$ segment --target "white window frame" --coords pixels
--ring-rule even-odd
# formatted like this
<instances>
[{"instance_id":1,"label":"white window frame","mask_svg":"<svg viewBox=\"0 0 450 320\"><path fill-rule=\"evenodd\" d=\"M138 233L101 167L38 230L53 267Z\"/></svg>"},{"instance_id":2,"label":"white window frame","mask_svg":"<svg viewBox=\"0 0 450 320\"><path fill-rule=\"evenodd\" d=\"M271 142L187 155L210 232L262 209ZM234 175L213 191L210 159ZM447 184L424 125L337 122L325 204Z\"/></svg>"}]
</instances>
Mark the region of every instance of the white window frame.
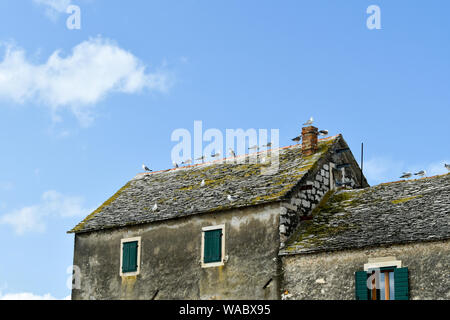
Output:
<instances>
[{"instance_id":1,"label":"white window frame","mask_svg":"<svg viewBox=\"0 0 450 320\"><path fill-rule=\"evenodd\" d=\"M384 267L394 267L401 268L402 266L402 262L394 257L382 257L378 258L369 258L368 263L364 264L364 271L369 271L369 269L378 269Z\"/></svg>"},{"instance_id":2,"label":"white window frame","mask_svg":"<svg viewBox=\"0 0 450 320\"><path fill-rule=\"evenodd\" d=\"M223 266L227 260L228 256L225 256L225 226L226 225L222 224L221 225L217 225L204 227L202 228L201 245L201 264L202 268L214 267ZM221 261L217 262L204 263L204 243L205 243L204 239L205 231L218 230L220 229L222 230L221 249Z\"/></svg>"},{"instance_id":3,"label":"white window frame","mask_svg":"<svg viewBox=\"0 0 450 320\"><path fill-rule=\"evenodd\" d=\"M402 264L401 260L396 260L396 258L392 256L388 257L368 258L368 263L364 264L364 270L368 273L372 272L371 271L379 269L384 267L401 268ZM395 293L391 295L393 296L389 295L390 299L388 300L395 300ZM393 284L394 292L395 292L395 281L394 279ZM380 283L381 279L377 279L375 283ZM381 274L382 272L377 276L381 278ZM376 289L381 289L381 285L379 285L380 287ZM380 296L381 294L381 290L380 291ZM390 280L389 278L389 282L390 284ZM383 300L385 299L381 299L379 300Z\"/></svg>"},{"instance_id":4,"label":"white window frame","mask_svg":"<svg viewBox=\"0 0 450 320\"><path fill-rule=\"evenodd\" d=\"M141 251L141 237L139 236L140 237L125 238L121 239L120 248L120 271L119 269L120 276L135 276L139 274L140 272ZM123 257L123 244L129 242L133 242L135 241L139 242L138 243L137 254L137 269L136 271L123 273L122 271Z\"/></svg>"}]
</instances>

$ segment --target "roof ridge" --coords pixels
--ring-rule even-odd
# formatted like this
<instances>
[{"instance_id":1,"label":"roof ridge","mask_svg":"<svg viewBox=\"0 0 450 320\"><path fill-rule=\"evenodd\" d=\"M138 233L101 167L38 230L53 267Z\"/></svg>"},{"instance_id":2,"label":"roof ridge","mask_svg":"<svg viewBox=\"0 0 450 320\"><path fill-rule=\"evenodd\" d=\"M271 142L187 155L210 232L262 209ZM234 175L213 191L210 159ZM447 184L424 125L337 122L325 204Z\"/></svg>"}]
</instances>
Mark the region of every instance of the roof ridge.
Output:
<instances>
[{"instance_id":1,"label":"roof ridge","mask_svg":"<svg viewBox=\"0 0 450 320\"><path fill-rule=\"evenodd\" d=\"M269 149L262 151L246 154L239 155L234 157L228 157L211 161L184 166L176 168L164 169L156 171L148 172L142 172L137 174L136 177L140 176L151 175L157 173L162 173L179 170L184 169L190 169L196 167L206 165L210 165L219 162L226 162L227 159L235 159L244 157L248 157L255 156L259 154L268 152L273 150L277 151L301 146L301 143L292 145L281 147L274 149ZM324 138L318 139L318 142L326 141L328 140L335 139L342 135L338 134L336 135Z\"/></svg>"},{"instance_id":2,"label":"roof ridge","mask_svg":"<svg viewBox=\"0 0 450 320\"><path fill-rule=\"evenodd\" d=\"M399 180L395 181L383 182L373 186L370 187L372 188L374 187L388 185L398 183L411 182L423 180L429 179L433 179L450 175L450 171L449 173L440 174L432 176L419 178L408 180Z\"/></svg>"},{"instance_id":3,"label":"roof ridge","mask_svg":"<svg viewBox=\"0 0 450 320\"><path fill-rule=\"evenodd\" d=\"M164 172L175 172L176 168L149 173L140 174L128 182L129 188L119 190L92 214L81 228L73 231L78 233L150 222L172 219L207 212L211 212L258 205L265 203L280 201L294 188L301 182L303 178L332 146L339 142L341 135L321 139L315 156L305 157L301 152L301 148L299 144L270 149L238 156L255 158L258 154L272 155L278 150L291 150L287 152L279 152L280 161L278 169L272 174L261 174L260 168L250 165L235 165L227 166L225 160L231 158L219 159L208 163L191 165L185 170L173 175ZM236 197L232 203L226 196L230 185L235 186L233 192ZM116 209L123 205L133 209L130 212ZM159 204L156 210L152 209L155 203ZM205 179L205 185L200 183L200 179ZM222 165L210 165L220 161ZM126 200L130 197L134 199L130 202ZM160 171L160 175L151 175Z\"/></svg>"},{"instance_id":4,"label":"roof ridge","mask_svg":"<svg viewBox=\"0 0 450 320\"><path fill-rule=\"evenodd\" d=\"M450 173L412 180L412 183L397 185L401 192L392 192L393 184L385 188L377 189L376 186L362 189L347 190L343 189L325 195L312 213L312 219L302 222L285 242L286 246L280 251L279 255L306 254L324 252L334 252L342 250L358 250L389 245L400 245L413 242L418 243L450 239L450 230L446 227L449 221L448 210L448 198L450 193L449 182ZM377 230L383 230L389 237L378 237ZM426 186L417 186L421 181L426 183Z\"/></svg>"}]
</instances>

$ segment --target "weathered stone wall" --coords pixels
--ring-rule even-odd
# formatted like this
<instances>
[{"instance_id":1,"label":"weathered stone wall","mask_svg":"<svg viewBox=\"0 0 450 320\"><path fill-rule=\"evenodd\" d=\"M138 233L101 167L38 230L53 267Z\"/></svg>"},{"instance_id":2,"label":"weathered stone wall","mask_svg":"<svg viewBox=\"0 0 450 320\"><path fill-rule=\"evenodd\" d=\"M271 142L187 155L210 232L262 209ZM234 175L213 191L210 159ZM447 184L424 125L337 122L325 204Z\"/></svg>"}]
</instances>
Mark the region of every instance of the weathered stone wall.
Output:
<instances>
[{"instance_id":1,"label":"weathered stone wall","mask_svg":"<svg viewBox=\"0 0 450 320\"><path fill-rule=\"evenodd\" d=\"M139 226L86 233L76 234L74 264L81 268L81 289L72 291L72 299L150 299L158 292L155 299L279 299L279 283L280 263L278 257L279 236L278 229L280 207L279 203L262 206L232 210L226 212L198 215ZM201 268L201 245L202 227L225 224L225 255L229 256L223 267ZM120 239L141 236L141 257L140 274L134 277L123 277L119 276L120 262ZM271 278L272 280L264 290L263 287Z\"/></svg>"},{"instance_id":2,"label":"weathered stone wall","mask_svg":"<svg viewBox=\"0 0 450 320\"><path fill-rule=\"evenodd\" d=\"M289 200L281 203L280 226L280 238L281 242L280 247L283 247L285 242L295 230L301 220L306 218L311 215L312 210L317 206L327 192L336 187L335 181L347 183L350 188L358 188L360 185L360 170L350 151L340 152L335 151L349 146L342 142L335 146L331 152L318 161L317 167L307 174L302 180L301 185L296 188L291 192ZM346 164L350 165L341 169L336 169L336 165ZM362 185L368 186L365 178Z\"/></svg>"},{"instance_id":3,"label":"weathered stone wall","mask_svg":"<svg viewBox=\"0 0 450 320\"><path fill-rule=\"evenodd\" d=\"M317 205L325 194L329 191L330 185L330 175L329 164L323 164L323 166L309 179L305 181L304 185L292 193L289 201L281 203L280 228L281 248L287 239L293 232L296 228L301 220L310 214L312 209Z\"/></svg>"},{"instance_id":4,"label":"weathered stone wall","mask_svg":"<svg viewBox=\"0 0 450 320\"><path fill-rule=\"evenodd\" d=\"M410 299L450 299L450 240L445 241L429 242L352 251L341 251L330 253L295 255L282 257L284 279L281 290L288 290L290 299L329 299L350 300L355 299L355 287L354 272L363 270L363 266L371 258L393 256L402 262L402 267L408 267L409 275Z\"/></svg>"}]
</instances>

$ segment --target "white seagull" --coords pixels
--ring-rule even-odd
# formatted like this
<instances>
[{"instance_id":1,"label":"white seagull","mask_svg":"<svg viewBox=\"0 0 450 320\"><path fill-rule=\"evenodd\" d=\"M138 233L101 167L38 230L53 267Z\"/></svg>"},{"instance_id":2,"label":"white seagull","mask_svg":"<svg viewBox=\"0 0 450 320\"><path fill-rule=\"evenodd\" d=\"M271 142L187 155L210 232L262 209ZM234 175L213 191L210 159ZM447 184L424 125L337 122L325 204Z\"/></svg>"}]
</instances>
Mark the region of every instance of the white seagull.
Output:
<instances>
[{"instance_id":1,"label":"white seagull","mask_svg":"<svg viewBox=\"0 0 450 320\"><path fill-rule=\"evenodd\" d=\"M219 153L211 154L211 157L216 157L220 156L220 152L217 152Z\"/></svg>"},{"instance_id":2,"label":"white seagull","mask_svg":"<svg viewBox=\"0 0 450 320\"><path fill-rule=\"evenodd\" d=\"M200 185L201 187L205 186L205 180L202 180Z\"/></svg>"},{"instance_id":3,"label":"white seagull","mask_svg":"<svg viewBox=\"0 0 450 320\"><path fill-rule=\"evenodd\" d=\"M156 211L158 207L156 202L152 208L152 211Z\"/></svg>"},{"instance_id":4,"label":"white seagull","mask_svg":"<svg viewBox=\"0 0 450 320\"><path fill-rule=\"evenodd\" d=\"M176 162L173 162L173 166L176 168L180 167L179 166Z\"/></svg>"},{"instance_id":5,"label":"white seagull","mask_svg":"<svg viewBox=\"0 0 450 320\"><path fill-rule=\"evenodd\" d=\"M146 171L147 171L151 172L152 170L148 168L144 163L142 166L142 168Z\"/></svg>"},{"instance_id":6,"label":"white seagull","mask_svg":"<svg viewBox=\"0 0 450 320\"><path fill-rule=\"evenodd\" d=\"M181 164L188 164L192 163L192 159L189 158L189 159L183 161Z\"/></svg>"},{"instance_id":7,"label":"white seagull","mask_svg":"<svg viewBox=\"0 0 450 320\"><path fill-rule=\"evenodd\" d=\"M273 143L269 142L268 143L262 146L263 147L264 147L268 148L272 146L272 144Z\"/></svg>"},{"instance_id":8,"label":"white seagull","mask_svg":"<svg viewBox=\"0 0 450 320\"><path fill-rule=\"evenodd\" d=\"M256 145L253 146L248 148L250 150L254 150L252 149L256 150L259 150L259 147Z\"/></svg>"},{"instance_id":9,"label":"white seagull","mask_svg":"<svg viewBox=\"0 0 450 320\"><path fill-rule=\"evenodd\" d=\"M422 177L426 175L426 171L424 170L420 170L419 172L415 173L414 174L414 175L421 176Z\"/></svg>"},{"instance_id":10,"label":"white seagull","mask_svg":"<svg viewBox=\"0 0 450 320\"><path fill-rule=\"evenodd\" d=\"M402 176L399 178L406 178L407 179L411 177L412 175L412 173L410 172L404 172Z\"/></svg>"},{"instance_id":11,"label":"white seagull","mask_svg":"<svg viewBox=\"0 0 450 320\"><path fill-rule=\"evenodd\" d=\"M312 125L314 121L313 117L311 117L308 121L303 124L304 125Z\"/></svg>"},{"instance_id":12,"label":"white seagull","mask_svg":"<svg viewBox=\"0 0 450 320\"><path fill-rule=\"evenodd\" d=\"M329 131L325 129L326 130L320 130L319 133L320 136L324 136L328 135Z\"/></svg>"},{"instance_id":13,"label":"white seagull","mask_svg":"<svg viewBox=\"0 0 450 320\"><path fill-rule=\"evenodd\" d=\"M229 153L232 157L236 157L236 155L233 149L231 148L229 148Z\"/></svg>"},{"instance_id":14,"label":"white seagull","mask_svg":"<svg viewBox=\"0 0 450 320\"><path fill-rule=\"evenodd\" d=\"M227 198L229 201L235 201L236 199L230 195L228 195Z\"/></svg>"},{"instance_id":15,"label":"white seagull","mask_svg":"<svg viewBox=\"0 0 450 320\"><path fill-rule=\"evenodd\" d=\"M200 161L204 162L205 157L203 154L202 156L194 160L202 160Z\"/></svg>"}]
</instances>

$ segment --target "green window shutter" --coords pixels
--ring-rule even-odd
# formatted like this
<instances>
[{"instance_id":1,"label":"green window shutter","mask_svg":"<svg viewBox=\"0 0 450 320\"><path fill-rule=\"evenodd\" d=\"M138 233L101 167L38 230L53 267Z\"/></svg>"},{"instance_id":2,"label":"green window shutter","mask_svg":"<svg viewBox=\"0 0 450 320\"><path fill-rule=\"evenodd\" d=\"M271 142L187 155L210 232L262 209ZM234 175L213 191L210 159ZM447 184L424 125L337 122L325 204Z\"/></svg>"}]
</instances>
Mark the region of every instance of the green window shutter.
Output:
<instances>
[{"instance_id":1,"label":"green window shutter","mask_svg":"<svg viewBox=\"0 0 450 320\"><path fill-rule=\"evenodd\" d=\"M358 271L356 272L355 273L355 294L356 300L369 300L368 290L367 285L368 273L365 271Z\"/></svg>"},{"instance_id":2,"label":"green window shutter","mask_svg":"<svg viewBox=\"0 0 450 320\"><path fill-rule=\"evenodd\" d=\"M216 230L204 231L204 263L216 262L220 262L222 258L222 229L218 229Z\"/></svg>"},{"instance_id":3,"label":"green window shutter","mask_svg":"<svg viewBox=\"0 0 450 320\"><path fill-rule=\"evenodd\" d=\"M408 272L408 268L404 267L406 268L398 268L394 269L394 284L395 296L395 300L408 300L409 298L409 289Z\"/></svg>"},{"instance_id":4,"label":"green window shutter","mask_svg":"<svg viewBox=\"0 0 450 320\"><path fill-rule=\"evenodd\" d=\"M123 243L122 269L122 273L133 272L137 271L137 259L138 241L135 241L131 242L127 242Z\"/></svg>"},{"instance_id":5,"label":"green window shutter","mask_svg":"<svg viewBox=\"0 0 450 320\"><path fill-rule=\"evenodd\" d=\"M128 248L127 243L123 243L122 246L122 273L125 273L128 268L129 252Z\"/></svg>"}]
</instances>

